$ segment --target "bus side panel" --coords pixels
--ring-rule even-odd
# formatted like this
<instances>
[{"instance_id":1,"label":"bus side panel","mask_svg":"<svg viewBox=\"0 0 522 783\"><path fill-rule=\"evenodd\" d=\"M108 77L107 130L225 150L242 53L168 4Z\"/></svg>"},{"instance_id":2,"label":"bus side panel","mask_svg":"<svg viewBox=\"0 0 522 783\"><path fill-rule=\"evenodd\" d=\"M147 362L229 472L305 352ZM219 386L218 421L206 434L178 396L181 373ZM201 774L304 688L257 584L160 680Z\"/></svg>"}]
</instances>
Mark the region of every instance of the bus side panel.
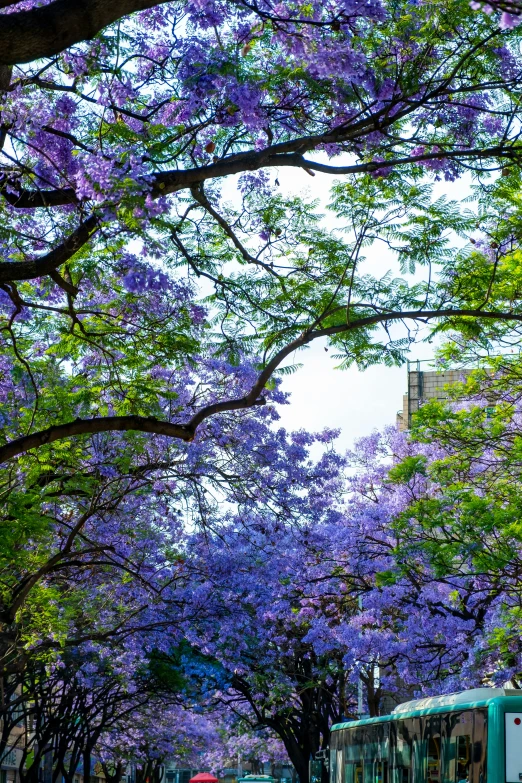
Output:
<instances>
[{"instance_id":1,"label":"bus side panel","mask_svg":"<svg viewBox=\"0 0 522 783\"><path fill-rule=\"evenodd\" d=\"M505 783L505 763L504 740L504 715L503 711L498 703L494 702L488 706L488 720L487 763L487 783Z\"/></svg>"},{"instance_id":2,"label":"bus side panel","mask_svg":"<svg viewBox=\"0 0 522 783\"><path fill-rule=\"evenodd\" d=\"M519 783L522 779L522 712L505 712L505 745L506 783Z\"/></svg>"}]
</instances>

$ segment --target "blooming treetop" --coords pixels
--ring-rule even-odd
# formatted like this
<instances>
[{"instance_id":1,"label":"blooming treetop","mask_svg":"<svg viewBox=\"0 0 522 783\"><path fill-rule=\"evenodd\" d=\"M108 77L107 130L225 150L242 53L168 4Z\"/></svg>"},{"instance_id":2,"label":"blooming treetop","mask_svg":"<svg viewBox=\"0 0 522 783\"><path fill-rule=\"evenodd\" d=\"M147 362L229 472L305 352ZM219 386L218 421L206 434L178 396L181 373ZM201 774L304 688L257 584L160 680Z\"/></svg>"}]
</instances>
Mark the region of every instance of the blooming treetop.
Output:
<instances>
[{"instance_id":1,"label":"blooming treetop","mask_svg":"<svg viewBox=\"0 0 522 783\"><path fill-rule=\"evenodd\" d=\"M520 366L511 360L509 373L495 375L495 384L505 389L505 400L492 423L485 426L484 406L455 413L455 426L443 425L451 414L437 402L423 411L416 440L392 428L361 440L347 459L352 468L347 505L338 503L317 523L290 527L273 518L246 530L233 521L216 536L194 536L190 547L195 569L207 592L212 612L185 626L185 633L197 652L195 660L187 656L185 674L199 683L208 702L225 705L254 727L266 726L279 734L296 769L305 776L309 757L328 742L330 724L355 713L358 681L363 679L368 710L377 715L383 695L401 701L419 692L428 694L502 682L520 676L519 569L518 493L513 493L513 481L518 481L519 408L513 415L512 402ZM484 374L483 384L491 386L491 374Z\"/></svg>"},{"instance_id":2,"label":"blooming treetop","mask_svg":"<svg viewBox=\"0 0 522 783\"><path fill-rule=\"evenodd\" d=\"M429 274L425 286L409 287L390 278L369 279L359 268L362 248L376 239L387 216L371 208L373 198L398 193L404 213L427 211L423 262L441 263L438 224L417 183L426 172L453 180L468 167L497 169L518 156L518 30L506 31L460 1L423 5L352 0L313 3L305 8L293 3L155 2L140 0L78 4L65 0L43 3L1 2L0 152L0 272L2 353L8 357L4 375L26 373L34 392L16 432L6 428L1 460L84 434L136 430L188 441L207 417L263 403L266 385L286 358L321 335L335 342L346 360L366 363L395 357L409 342L391 346L369 338L376 325L398 320L445 320L458 312L487 319L520 317L486 286L487 309L457 294L436 289ZM177 368L199 352L210 331L197 332L203 318L195 286L179 280L179 270L213 286L210 315L220 327L211 338L230 354L258 356L257 374L239 396L222 393L171 414L157 407L165 385L158 363ZM351 231L343 240L321 229L311 205L279 195L277 179L297 168L352 177L333 209ZM42 405L50 386L42 381L39 365L53 361L66 373L89 360L91 366L66 404L55 407ZM220 185L230 177L238 190L234 203L227 204ZM94 394L104 405L83 405ZM89 373L101 370L94 384Z\"/></svg>"},{"instance_id":3,"label":"blooming treetop","mask_svg":"<svg viewBox=\"0 0 522 783\"><path fill-rule=\"evenodd\" d=\"M427 580L412 594L413 571L379 582L395 566L388 522L407 507L404 492L346 513L337 506L343 460L330 450L314 465L307 450L317 440L329 445L333 436L278 432L274 405L285 401L275 374L295 351L324 336L334 345L343 364L401 361L419 323L434 322L480 341L508 335L520 321L520 266L511 249L518 246L520 29L507 30L459 0L424 4L336 0L302 6L291 3L150 2L146 0L0 2L0 348L2 539L2 656L6 672L16 671L51 648L127 641L126 653L138 661L143 649L167 651L182 631L196 645L196 631L204 630L204 651L221 665L223 701L232 689L256 720L281 724L280 706L290 699L301 711L297 726L280 735L305 771L310 748L300 738L309 729L316 747L326 740L330 718L349 706L350 687L361 673L370 681L377 647L382 668L409 681L429 679L435 660L454 672L445 646L411 663L405 638L437 637L435 618L423 622L418 606L446 604L450 589L464 591L471 618L459 609L443 612L444 631L456 638L460 662L484 595L477 583L436 581L430 558L419 561ZM316 203L280 194L279 179L295 169L340 176L330 206L340 230L326 229ZM467 169L502 173L486 190L496 209L478 198L474 214L432 194L425 177L454 179ZM390 248L396 268L368 274L364 254L371 244ZM236 649L228 649L208 614L212 607ZM250 678L247 638L263 664ZM454 235L469 239L474 249L454 250ZM388 331L392 322L414 325L397 336ZM295 685L313 677L320 684L309 692ZM230 203L224 195L226 180L236 194Z\"/></svg>"}]
</instances>

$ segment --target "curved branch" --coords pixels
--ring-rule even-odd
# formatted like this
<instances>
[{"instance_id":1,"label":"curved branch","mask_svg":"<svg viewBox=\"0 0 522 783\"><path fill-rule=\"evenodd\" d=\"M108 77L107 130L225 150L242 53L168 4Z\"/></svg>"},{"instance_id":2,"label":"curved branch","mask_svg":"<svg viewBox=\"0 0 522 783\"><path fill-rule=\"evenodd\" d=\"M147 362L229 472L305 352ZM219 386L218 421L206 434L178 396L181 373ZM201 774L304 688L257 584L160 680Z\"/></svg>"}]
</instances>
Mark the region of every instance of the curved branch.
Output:
<instances>
[{"instance_id":1,"label":"curved branch","mask_svg":"<svg viewBox=\"0 0 522 783\"><path fill-rule=\"evenodd\" d=\"M47 6L0 16L0 64L11 65L29 62L41 58L54 56L73 44L94 38L103 28L123 17L134 12L147 9L165 3L169 0L80 0L56 0Z\"/></svg>"},{"instance_id":2,"label":"curved branch","mask_svg":"<svg viewBox=\"0 0 522 783\"><path fill-rule=\"evenodd\" d=\"M230 239L243 258L246 262L261 267L274 277L279 278L279 276L270 266L259 259L251 255L247 249L238 238L232 227L212 205L208 199L202 187L191 186L191 192L193 197L208 213L219 225Z\"/></svg>"},{"instance_id":3,"label":"curved branch","mask_svg":"<svg viewBox=\"0 0 522 783\"><path fill-rule=\"evenodd\" d=\"M52 426L44 430L19 438L7 444L0 448L0 462L5 461L26 451L37 448L47 444L73 436L114 431L138 431L164 435L190 442L194 433L185 426L159 421L153 417L131 416L102 417L93 419L78 419L64 424Z\"/></svg>"},{"instance_id":4,"label":"curved branch","mask_svg":"<svg viewBox=\"0 0 522 783\"><path fill-rule=\"evenodd\" d=\"M302 151L312 151L320 144L344 141L338 134L326 134L316 137L305 137L258 151L232 155L209 165L191 169L160 172L154 177L151 195L155 198L200 184L208 180L271 167L294 167L313 170L336 175L359 173L370 173L399 166L441 159L480 159L498 157L510 159L517 156L522 156L522 145L498 145L484 149L441 151L381 161L358 163L348 166L334 166L316 162L304 157ZM301 148L301 152L292 152L292 148Z\"/></svg>"},{"instance_id":5,"label":"curved branch","mask_svg":"<svg viewBox=\"0 0 522 783\"><path fill-rule=\"evenodd\" d=\"M118 431L136 431L162 435L187 442L193 440L197 429L205 420L221 412L240 410L265 404L265 399L261 395L267 383L286 357L298 349L319 338L348 332L376 324L399 320L430 320L447 317L473 317L481 319L522 322L522 314L497 311L482 311L478 309L449 309L405 311L375 314L351 322L316 330L306 330L297 338L282 348L271 360L260 374L256 382L245 396L208 405L203 408L191 418L187 424L177 424L159 420L153 417L129 416L102 417L93 419L77 419L72 422L52 426L46 429L17 439L0 447L0 464L25 452L59 440L79 435Z\"/></svg>"},{"instance_id":6,"label":"curved branch","mask_svg":"<svg viewBox=\"0 0 522 783\"><path fill-rule=\"evenodd\" d=\"M44 256L38 257L30 261L0 263L0 284L14 281L29 280L48 274L57 282L56 269L71 258L89 239L97 229L98 223L98 216L92 215L86 220L61 244ZM60 276L60 284L63 288L65 282ZM71 285L71 292L75 293L76 289Z\"/></svg>"},{"instance_id":7,"label":"curved branch","mask_svg":"<svg viewBox=\"0 0 522 783\"><path fill-rule=\"evenodd\" d=\"M499 145L482 149L440 151L382 161L372 161L345 166L334 166L313 161L304 157L302 153L313 151L318 145L332 142L341 143L345 138L328 133L320 136L302 137L293 141L256 151L231 155L209 165L183 170L171 170L157 173L152 179L151 198L157 198L199 185L211 179L217 179L245 172L275 167L289 167L305 169L335 175L370 173L400 166L442 159L473 160L492 158L512 159L517 157L522 158L522 145ZM79 203L72 188L34 191L17 188L16 192L7 192L8 181L4 180L0 185L0 193L14 208L45 208ZM293 152L296 147L302 151ZM10 187L16 187L13 182Z\"/></svg>"},{"instance_id":8,"label":"curved branch","mask_svg":"<svg viewBox=\"0 0 522 783\"><path fill-rule=\"evenodd\" d=\"M495 311L485 312L478 309L450 309L405 311L390 313L381 313L356 320L351 322L312 331L305 331L297 338L282 348L270 361L258 377L250 392L244 399L253 403L261 393L272 376L284 360L296 350L303 347L316 339L352 331L376 324L399 320L430 320L447 317L472 317L493 320L522 322L522 315ZM233 410L233 400L207 406L200 411L189 421L189 426L195 430L206 418L222 411Z\"/></svg>"}]
</instances>

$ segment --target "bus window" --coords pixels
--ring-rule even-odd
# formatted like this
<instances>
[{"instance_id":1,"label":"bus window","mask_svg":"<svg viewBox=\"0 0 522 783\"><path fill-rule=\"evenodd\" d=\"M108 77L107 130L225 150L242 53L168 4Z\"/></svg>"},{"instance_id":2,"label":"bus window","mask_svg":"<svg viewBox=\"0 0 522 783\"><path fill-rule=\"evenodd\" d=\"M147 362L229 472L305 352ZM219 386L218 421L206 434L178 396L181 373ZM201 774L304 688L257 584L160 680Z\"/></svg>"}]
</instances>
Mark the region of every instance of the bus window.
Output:
<instances>
[{"instance_id":1,"label":"bus window","mask_svg":"<svg viewBox=\"0 0 522 783\"><path fill-rule=\"evenodd\" d=\"M427 743L424 734L424 719L420 718L411 719L412 725L412 745L413 781L427 781Z\"/></svg>"},{"instance_id":2,"label":"bus window","mask_svg":"<svg viewBox=\"0 0 522 783\"><path fill-rule=\"evenodd\" d=\"M411 783L411 760L412 740L413 722L410 718L393 722L390 726L390 779L389 783Z\"/></svg>"},{"instance_id":3,"label":"bus window","mask_svg":"<svg viewBox=\"0 0 522 783\"><path fill-rule=\"evenodd\" d=\"M471 783L473 720L473 712L468 711L460 713L451 713L441 716L442 772L441 783Z\"/></svg>"},{"instance_id":4,"label":"bus window","mask_svg":"<svg viewBox=\"0 0 522 783\"><path fill-rule=\"evenodd\" d=\"M330 747L329 773L329 777L330 783L336 783L337 775L337 751L335 747Z\"/></svg>"},{"instance_id":5,"label":"bus window","mask_svg":"<svg viewBox=\"0 0 522 783\"><path fill-rule=\"evenodd\" d=\"M456 769L456 743L455 738L452 734L452 729L455 722L456 714L447 714L441 716L441 750L442 754L441 777L441 783L455 783Z\"/></svg>"},{"instance_id":6,"label":"bus window","mask_svg":"<svg viewBox=\"0 0 522 783\"><path fill-rule=\"evenodd\" d=\"M363 747L364 737L363 730L359 728L343 730L344 738L344 756L345 762L363 760Z\"/></svg>"},{"instance_id":7,"label":"bus window","mask_svg":"<svg viewBox=\"0 0 522 783\"><path fill-rule=\"evenodd\" d=\"M376 762L375 767L375 772L374 783L388 783L388 764L386 760Z\"/></svg>"},{"instance_id":8,"label":"bus window","mask_svg":"<svg viewBox=\"0 0 522 783\"><path fill-rule=\"evenodd\" d=\"M458 717L458 721L453 728L453 733L456 738L456 777L457 783L471 783L470 778L472 755L472 741L473 719L473 713L470 711L461 713Z\"/></svg>"},{"instance_id":9,"label":"bus window","mask_svg":"<svg viewBox=\"0 0 522 783\"><path fill-rule=\"evenodd\" d=\"M486 783L487 717L487 709L468 709L458 712L454 711L416 717L396 718L392 715L389 720L375 722L369 721L359 726L333 733L330 783Z\"/></svg>"},{"instance_id":10,"label":"bus window","mask_svg":"<svg viewBox=\"0 0 522 783\"><path fill-rule=\"evenodd\" d=\"M380 774L382 777L382 761L388 757L388 744L389 724L375 724L367 726L364 732L363 738L364 766L364 783L376 783Z\"/></svg>"},{"instance_id":11,"label":"bus window","mask_svg":"<svg viewBox=\"0 0 522 783\"><path fill-rule=\"evenodd\" d=\"M354 776L355 765L351 763L347 763L349 764L345 764L345 783L355 783L355 774Z\"/></svg>"},{"instance_id":12,"label":"bus window","mask_svg":"<svg viewBox=\"0 0 522 783\"><path fill-rule=\"evenodd\" d=\"M409 768L401 767L392 767L390 770L390 777L391 783L411 783L410 775L411 771Z\"/></svg>"},{"instance_id":13,"label":"bus window","mask_svg":"<svg viewBox=\"0 0 522 783\"><path fill-rule=\"evenodd\" d=\"M362 746L358 745L351 745L349 746L345 746L345 757L344 755L345 764L350 762L363 761L363 750Z\"/></svg>"},{"instance_id":14,"label":"bus window","mask_svg":"<svg viewBox=\"0 0 522 783\"><path fill-rule=\"evenodd\" d=\"M374 783L373 770L372 770L374 763L378 757L379 749L379 725L373 725L366 727L363 737L363 746L365 765L365 783Z\"/></svg>"},{"instance_id":15,"label":"bus window","mask_svg":"<svg viewBox=\"0 0 522 783\"><path fill-rule=\"evenodd\" d=\"M474 715L473 744L472 761L472 772L471 783L484 783L486 776L486 761L487 739L487 711L483 710L475 710Z\"/></svg>"},{"instance_id":16,"label":"bus window","mask_svg":"<svg viewBox=\"0 0 522 783\"><path fill-rule=\"evenodd\" d=\"M427 757L427 779L428 783L440 783L441 779L441 741L440 716L436 715L424 718L424 735Z\"/></svg>"},{"instance_id":17,"label":"bus window","mask_svg":"<svg viewBox=\"0 0 522 783\"><path fill-rule=\"evenodd\" d=\"M362 783L388 783L388 761L372 761L374 762L364 761L364 771Z\"/></svg>"},{"instance_id":18,"label":"bus window","mask_svg":"<svg viewBox=\"0 0 522 783\"><path fill-rule=\"evenodd\" d=\"M363 774L363 749L361 745L347 745L345 748L345 761L344 768L345 774L344 783L364 783Z\"/></svg>"},{"instance_id":19,"label":"bus window","mask_svg":"<svg viewBox=\"0 0 522 783\"><path fill-rule=\"evenodd\" d=\"M411 764L412 738L413 730L413 721L411 720L402 720L397 723L396 745L397 765L400 766L409 768Z\"/></svg>"},{"instance_id":20,"label":"bus window","mask_svg":"<svg viewBox=\"0 0 522 783\"><path fill-rule=\"evenodd\" d=\"M456 752L457 772L457 783L469 783L470 776L471 756L471 738L469 735L457 736Z\"/></svg>"},{"instance_id":21,"label":"bus window","mask_svg":"<svg viewBox=\"0 0 522 783\"><path fill-rule=\"evenodd\" d=\"M345 783L364 783L363 779L364 733L360 727L343 731L344 746L345 778Z\"/></svg>"}]
</instances>

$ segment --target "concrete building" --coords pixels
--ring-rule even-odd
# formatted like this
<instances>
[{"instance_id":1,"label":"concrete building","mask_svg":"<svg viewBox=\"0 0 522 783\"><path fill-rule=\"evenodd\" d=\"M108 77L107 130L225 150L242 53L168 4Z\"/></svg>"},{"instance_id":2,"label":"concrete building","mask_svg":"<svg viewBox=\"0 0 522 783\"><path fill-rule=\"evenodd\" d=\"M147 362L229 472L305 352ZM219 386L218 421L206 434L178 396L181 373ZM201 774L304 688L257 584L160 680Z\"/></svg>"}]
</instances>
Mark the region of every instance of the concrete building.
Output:
<instances>
[{"instance_id":1,"label":"concrete building","mask_svg":"<svg viewBox=\"0 0 522 783\"><path fill-rule=\"evenodd\" d=\"M425 361L407 362L407 391L403 397L403 408L397 412L397 428L402 431L410 428L412 416L420 407L424 401L432 399L447 399L445 388L448 384L453 384L463 380L471 370L448 370L441 372L433 369L433 363L430 359Z\"/></svg>"},{"instance_id":2,"label":"concrete building","mask_svg":"<svg viewBox=\"0 0 522 783\"><path fill-rule=\"evenodd\" d=\"M0 768L0 783L16 783L19 779L19 766L21 759L22 750L20 748L8 747L1 761Z\"/></svg>"}]
</instances>

